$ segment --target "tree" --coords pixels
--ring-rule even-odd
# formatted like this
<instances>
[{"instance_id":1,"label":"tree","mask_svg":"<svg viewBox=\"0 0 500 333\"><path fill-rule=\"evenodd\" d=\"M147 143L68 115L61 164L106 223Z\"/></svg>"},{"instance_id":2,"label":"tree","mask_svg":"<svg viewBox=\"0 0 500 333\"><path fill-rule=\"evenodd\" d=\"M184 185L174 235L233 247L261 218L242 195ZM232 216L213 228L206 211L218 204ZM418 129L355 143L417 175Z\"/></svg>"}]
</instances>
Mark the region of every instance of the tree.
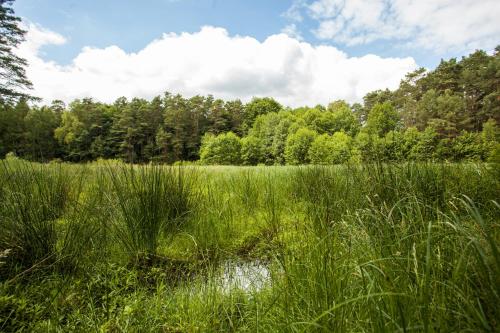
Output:
<instances>
[{"instance_id":1,"label":"tree","mask_svg":"<svg viewBox=\"0 0 500 333\"><path fill-rule=\"evenodd\" d=\"M241 139L241 155L242 161L244 165L256 165L264 162L264 149L262 141L258 138L254 136L248 136Z\"/></svg>"},{"instance_id":2,"label":"tree","mask_svg":"<svg viewBox=\"0 0 500 333\"><path fill-rule=\"evenodd\" d=\"M399 115L397 112L389 102L386 102L382 104L375 104L371 110L368 116L366 127L367 131L371 134L374 134L380 136L384 136L388 132L396 129L399 123L400 119Z\"/></svg>"},{"instance_id":3,"label":"tree","mask_svg":"<svg viewBox=\"0 0 500 333\"><path fill-rule=\"evenodd\" d=\"M54 136L54 130L60 125L60 119L57 113L50 108L45 106L40 108L32 108L25 117L25 126L26 130L25 134L26 146L25 156L33 160L48 161L57 156L59 152L59 146Z\"/></svg>"},{"instance_id":4,"label":"tree","mask_svg":"<svg viewBox=\"0 0 500 333\"><path fill-rule=\"evenodd\" d=\"M366 131L361 131L355 138L355 148L360 155L364 162L381 161L385 159L384 153L384 149L383 140L378 135L374 134L370 134Z\"/></svg>"},{"instance_id":5,"label":"tree","mask_svg":"<svg viewBox=\"0 0 500 333\"><path fill-rule=\"evenodd\" d=\"M474 161L478 161L482 159L487 157L483 150L483 146L481 138L481 133L475 133L463 131L461 135L457 136L453 142L453 155L454 159L459 160Z\"/></svg>"},{"instance_id":6,"label":"tree","mask_svg":"<svg viewBox=\"0 0 500 333\"><path fill-rule=\"evenodd\" d=\"M448 137L454 137L461 131L471 129L470 125L472 121L470 117L466 112L464 100L461 96L452 93L448 89L445 93L438 97L436 101L437 103L437 113L438 119L444 120L446 124L445 128L441 128L441 132L435 125L434 127L441 136Z\"/></svg>"},{"instance_id":7,"label":"tree","mask_svg":"<svg viewBox=\"0 0 500 333\"><path fill-rule=\"evenodd\" d=\"M306 164L310 162L309 157L309 149L317 135L316 132L307 128L300 128L295 133L288 135L285 151L285 158L287 164L295 165Z\"/></svg>"},{"instance_id":8,"label":"tree","mask_svg":"<svg viewBox=\"0 0 500 333\"><path fill-rule=\"evenodd\" d=\"M483 129L481 133L482 140L486 151L491 152L496 144L500 141L500 131L495 120L494 119L490 119L482 125Z\"/></svg>"},{"instance_id":9,"label":"tree","mask_svg":"<svg viewBox=\"0 0 500 333\"><path fill-rule=\"evenodd\" d=\"M239 165L241 162L241 139L232 132L228 132L217 136L209 133L203 137L200 156L201 158L201 162L205 164L230 165Z\"/></svg>"},{"instance_id":10,"label":"tree","mask_svg":"<svg viewBox=\"0 0 500 333\"><path fill-rule=\"evenodd\" d=\"M419 132L418 139L416 143L412 148L409 154L409 158L413 160L423 161L432 160L436 158L436 148L439 142L438 135L435 130L435 129L431 127L427 127L423 132Z\"/></svg>"},{"instance_id":11,"label":"tree","mask_svg":"<svg viewBox=\"0 0 500 333\"><path fill-rule=\"evenodd\" d=\"M360 127L360 123L357 119L356 116L349 106L345 101L337 101L330 104L327 109L329 112L325 114L331 114L331 126L330 130L331 134L336 132L343 131L347 134L353 137L359 132Z\"/></svg>"},{"instance_id":12,"label":"tree","mask_svg":"<svg viewBox=\"0 0 500 333\"><path fill-rule=\"evenodd\" d=\"M10 102L18 100L21 98L31 98L25 91L32 88L32 83L27 79L25 68L27 65L27 61L15 54L14 50L24 39L26 31L18 27L21 19L15 16L11 7L13 0L0 0L0 101Z\"/></svg>"},{"instance_id":13,"label":"tree","mask_svg":"<svg viewBox=\"0 0 500 333\"><path fill-rule=\"evenodd\" d=\"M405 147L404 134L399 131L389 131L382 140L384 148L383 153L385 161L400 161L404 159L405 154L404 145Z\"/></svg>"},{"instance_id":14,"label":"tree","mask_svg":"<svg viewBox=\"0 0 500 333\"><path fill-rule=\"evenodd\" d=\"M111 157L104 153L106 149L104 142L108 136L113 120L109 111L109 106L101 103L97 103L87 97L86 99L73 101L69 106L69 111L62 113L60 126L54 132L55 137L62 146L68 160L79 162L99 157ZM96 140L98 140L97 144L92 143Z\"/></svg>"},{"instance_id":15,"label":"tree","mask_svg":"<svg viewBox=\"0 0 500 333\"><path fill-rule=\"evenodd\" d=\"M209 111L208 120L210 124L210 132L214 134L218 134L227 132L232 129L232 117L230 113L226 108L223 100L218 99L213 102L211 107Z\"/></svg>"},{"instance_id":16,"label":"tree","mask_svg":"<svg viewBox=\"0 0 500 333\"><path fill-rule=\"evenodd\" d=\"M290 112L282 112L282 118L279 123L275 128L272 146L272 154L275 160L275 164L281 165L285 164L285 153L286 143L289 132L290 127L293 121L293 117L291 116Z\"/></svg>"},{"instance_id":17,"label":"tree","mask_svg":"<svg viewBox=\"0 0 500 333\"><path fill-rule=\"evenodd\" d=\"M362 110L358 110L357 114L361 123L365 123L368 119L368 115L376 104L382 104L386 102L390 102L393 98L393 94L390 90L387 89L383 90L376 90L372 92L367 93L363 98L364 106Z\"/></svg>"},{"instance_id":18,"label":"tree","mask_svg":"<svg viewBox=\"0 0 500 333\"><path fill-rule=\"evenodd\" d=\"M26 129L24 120L30 109L28 105L24 99L21 99L14 105L0 103L0 158L13 151L17 156L23 156L26 150L25 139L25 135Z\"/></svg>"},{"instance_id":19,"label":"tree","mask_svg":"<svg viewBox=\"0 0 500 333\"><path fill-rule=\"evenodd\" d=\"M400 153L404 159L410 160L415 158L415 156L411 155L411 153L415 146L419 143L420 137L420 133L416 127L408 127L403 133L402 138L401 149Z\"/></svg>"},{"instance_id":20,"label":"tree","mask_svg":"<svg viewBox=\"0 0 500 333\"><path fill-rule=\"evenodd\" d=\"M309 158L312 164L324 164L328 165L345 163L351 158L352 138L343 132L337 132L332 136L325 134L316 137L309 150Z\"/></svg>"},{"instance_id":21,"label":"tree","mask_svg":"<svg viewBox=\"0 0 500 333\"><path fill-rule=\"evenodd\" d=\"M249 131L249 135L257 138L260 140L262 147L263 160L262 162L268 165L271 165L275 163L275 157L273 148L274 138L277 133L276 130L283 116L282 112L278 113L272 112L267 114L259 116L255 119L252 129Z\"/></svg>"},{"instance_id":22,"label":"tree","mask_svg":"<svg viewBox=\"0 0 500 333\"><path fill-rule=\"evenodd\" d=\"M276 113L282 110L282 106L272 98L254 98L251 102L247 103L244 110L243 121L242 129L243 133L247 133L253 125L254 120L259 116L274 112Z\"/></svg>"}]
</instances>

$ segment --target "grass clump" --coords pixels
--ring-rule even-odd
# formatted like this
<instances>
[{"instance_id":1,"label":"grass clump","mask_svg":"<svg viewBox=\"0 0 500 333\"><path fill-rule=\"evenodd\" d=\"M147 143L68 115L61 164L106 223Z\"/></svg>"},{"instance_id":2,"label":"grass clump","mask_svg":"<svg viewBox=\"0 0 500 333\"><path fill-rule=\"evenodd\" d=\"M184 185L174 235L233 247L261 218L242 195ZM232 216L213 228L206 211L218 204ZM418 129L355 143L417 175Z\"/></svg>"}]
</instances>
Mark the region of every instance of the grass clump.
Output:
<instances>
[{"instance_id":1,"label":"grass clump","mask_svg":"<svg viewBox=\"0 0 500 333\"><path fill-rule=\"evenodd\" d=\"M81 226L88 216L84 210L79 208L79 199L81 192L81 179L83 175L78 168L71 174L65 165L59 165L51 166L26 163L22 161L1 161L0 166L1 197L0 208L0 250L8 253L5 258L4 272L8 275L18 270L31 270L37 267L42 267L55 264L64 269L69 268L64 266L71 263L80 254L79 250L85 239L81 232Z\"/></svg>"},{"instance_id":2,"label":"grass clump","mask_svg":"<svg viewBox=\"0 0 500 333\"><path fill-rule=\"evenodd\" d=\"M108 168L108 173L112 188L111 201L117 213L112 224L113 232L130 256L156 256L162 237L169 239L178 231L193 209L195 204L195 194L192 186L193 174L188 174L181 168L164 167L155 165L149 166L127 166Z\"/></svg>"}]
</instances>

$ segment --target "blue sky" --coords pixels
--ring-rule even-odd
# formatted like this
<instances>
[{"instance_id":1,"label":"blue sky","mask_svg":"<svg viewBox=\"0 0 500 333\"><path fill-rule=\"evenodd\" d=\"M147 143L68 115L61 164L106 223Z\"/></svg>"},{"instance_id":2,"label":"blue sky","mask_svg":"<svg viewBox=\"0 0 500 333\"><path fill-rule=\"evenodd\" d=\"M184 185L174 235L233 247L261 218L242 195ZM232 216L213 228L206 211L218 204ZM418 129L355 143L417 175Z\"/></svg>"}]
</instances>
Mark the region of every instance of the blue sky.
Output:
<instances>
[{"instance_id":1,"label":"blue sky","mask_svg":"<svg viewBox=\"0 0 500 333\"><path fill-rule=\"evenodd\" d=\"M261 40L280 31L288 20L280 15L287 10L291 2L284 0L159 0L133 1L108 0L96 1L47 0L17 0L14 7L17 14L41 25L68 37L69 41L62 47L45 47L46 57L65 63L69 62L85 46L105 47L111 45L117 45L129 52L135 52L141 49L149 42L167 32L194 32L206 25L225 27L231 34L249 35Z\"/></svg>"},{"instance_id":2,"label":"blue sky","mask_svg":"<svg viewBox=\"0 0 500 333\"><path fill-rule=\"evenodd\" d=\"M164 89L173 89L185 94L212 93L228 98L250 98L241 94L245 87L257 94L273 94L292 105L314 102L294 97L305 89L315 93L322 83L337 89L333 92L324 91L316 95L320 103L336 97L356 102L368 89L389 87L394 88L405 73L419 66L434 68L442 58L460 57L477 48L492 49L500 42L500 1L494 0L369 0L156 0L134 1L103 0L99 1L49 0L16 0L13 5L17 15L23 17L30 31L24 52L32 67L30 71L36 89L47 99L58 97L68 99L93 93L92 88L81 84L77 90L55 94L54 89L62 90L67 83L56 85L46 79L47 74L52 74L53 82L58 77L80 82L98 72L110 82L118 82L117 76L125 72L136 54L146 49L155 40L164 39L154 58L159 64L144 70L153 72L161 69L165 84L158 83L147 93L140 87L125 87L125 94L149 97ZM173 53L179 53L174 67L200 67L202 73L213 67L228 74L218 80L228 79L229 84L220 83L215 86L207 81L219 76L215 71L207 74L206 81L193 85L191 79L160 64L162 54L168 58ZM222 48L210 59L204 59L203 54L215 52L205 41L219 41L219 47L241 49L237 36L251 37L259 43L246 40L247 54L240 54L236 49L225 67L217 61L227 56ZM267 76L258 72L270 64L263 60L255 61L248 54L260 55L264 52L269 52L265 58L273 58L276 52L282 55L274 65L282 69L278 72ZM112 59L115 55L124 60L114 73L106 72L106 63L99 63L99 57ZM181 58L190 56L189 51L199 52L199 59L189 64L183 62ZM200 36L203 25L225 29L226 38L223 42L219 30L207 30ZM266 44L267 38L286 32L290 39L274 38ZM364 67L367 73L348 74L346 68L354 72ZM270 44L286 49L288 53L277 52ZM294 76L288 75L302 65L306 67ZM177 39L163 37L164 33L176 33ZM182 45L181 49L189 54L183 55L172 45ZM250 87L251 82L261 82L261 88ZM324 77L322 72L329 68L330 79ZM244 80L235 80L235 73L240 73ZM197 36L201 38L195 45L190 41ZM376 71L369 66L381 66L385 68ZM118 91L105 95L115 97ZM319 45L329 46L325 52ZM312 68L319 73L307 73ZM182 32L190 33L183 37L179 37ZM337 66L330 67L330 62L335 62ZM234 57L242 59L233 63Z\"/></svg>"}]
</instances>

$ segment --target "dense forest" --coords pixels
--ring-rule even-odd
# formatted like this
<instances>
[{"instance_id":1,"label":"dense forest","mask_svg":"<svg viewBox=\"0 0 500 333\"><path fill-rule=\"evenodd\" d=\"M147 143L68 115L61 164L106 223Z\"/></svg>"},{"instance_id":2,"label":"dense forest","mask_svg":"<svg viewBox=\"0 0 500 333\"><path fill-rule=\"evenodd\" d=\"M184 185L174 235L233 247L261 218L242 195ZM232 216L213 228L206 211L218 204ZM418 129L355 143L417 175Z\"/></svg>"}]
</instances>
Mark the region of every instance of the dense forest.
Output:
<instances>
[{"instance_id":1,"label":"dense forest","mask_svg":"<svg viewBox=\"0 0 500 333\"><path fill-rule=\"evenodd\" d=\"M284 107L271 98L256 98L245 104L238 100L225 101L209 96L195 96L190 98L166 93L151 100L118 98L113 104L100 103L89 98L74 101L67 105L57 100L48 106L31 105L26 99L0 99L0 158L10 153L28 160L39 161L59 160L81 162L99 159L120 159L131 163L193 161L205 164L332 164L363 161L486 160L498 149L500 113L500 47L496 47L494 54L490 55L483 51L477 51L461 59L442 60L435 70L429 71L422 68L406 75L395 91L379 90L368 93L361 103L349 104L344 101L335 101L326 106L304 107L293 109Z\"/></svg>"}]
</instances>

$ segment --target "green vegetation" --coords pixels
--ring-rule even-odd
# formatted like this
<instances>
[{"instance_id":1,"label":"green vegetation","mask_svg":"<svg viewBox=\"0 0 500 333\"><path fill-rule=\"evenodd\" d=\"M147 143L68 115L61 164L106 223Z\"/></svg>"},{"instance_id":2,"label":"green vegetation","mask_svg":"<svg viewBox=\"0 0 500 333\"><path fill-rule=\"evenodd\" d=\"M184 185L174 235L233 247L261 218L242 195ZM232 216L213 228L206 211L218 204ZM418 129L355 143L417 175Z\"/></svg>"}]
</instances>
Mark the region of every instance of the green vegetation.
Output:
<instances>
[{"instance_id":1,"label":"green vegetation","mask_svg":"<svg viewBox=\"0 0 500 333\"><path fill-rule=\"evenodd\" d=\"M20 98L28 99L32 98L22 90L32 88L31 82L27 79L25 68L27 61L16 54L15 50L24 39L25 32L20 26L21 18L15 16L12 7L13 0L2 0L0 3L0 101L14 102Z\"/></svg>"},{"instance_id":2,"label":"green vegetation","mask_svg":"<svg viewBox=\"0 0 500 333\"><path fill-rule=\"evenodd\" d=\"M500 103L499 77L500 69L500 47L490 56L485 51L477 51L459 61L455 59L443 60L433 72L422 69L407 74L395 91L381 90L368 93L363 100L363 104L335 101L326 106L304 107L293 109L284 107L271 98L256 98L245 104L240 101L223 101L210 96L196 96L189 98L166 93L151 100L118 98L113 104L106 104L87 99L73 101L67 107L62 101L55 101L49 106L29 106L23 98L12 99L0 96L0 158L11 152L24 159L45 162L53 159L74 162L85 162L101 159L120 159L129 163L161 162L167 164L183 161L223 165L292 165L313 163L326 164L339 164L347 162L432 161L487 161L499 143Z\"/></svg>"},{"instance_id":3,"label":"green vegetation","mask_svg":"<svg viewBox=\"0 0 500 333\"><path fill-rule=\"evenodd\" d=\"M60 163L34 164L11 156L1 162L0 175L0 326L2 331L91 331L238 332L275 331L285 332L416 331L499 331L500 223L498 164L350 164L343 166L264 167L132 166L118 161L92 163L85 166ZM246 278L241 267L258 270ZM256 284L252 288L240 280L245 278ZM320 142L331 140L328 134L323 134Z\"/></svg>"},{"instance_id":4,"label":"green vegetation","mask_svg":"<svg viewBox=\"0 0 500 333\"><path fill-rule=\"evenodd\" d=\"M420 69L407 75L396 91L373 91L364 97L363 104L335 101L326 106L285 108L271 98L256 98L247 103L196 96L188 99L167 93L150 100L120 98L110 105L83 98L68 105L56 100L49 106L28 105L25 89L31 86L24 73L25 61L12 52L25 35L7 0L0 2L0 332L427 332L500 332L500 133L499 46L492 55L479 50L460 60L443 61L433 72Z\"/></svg>"}]
</instances>

